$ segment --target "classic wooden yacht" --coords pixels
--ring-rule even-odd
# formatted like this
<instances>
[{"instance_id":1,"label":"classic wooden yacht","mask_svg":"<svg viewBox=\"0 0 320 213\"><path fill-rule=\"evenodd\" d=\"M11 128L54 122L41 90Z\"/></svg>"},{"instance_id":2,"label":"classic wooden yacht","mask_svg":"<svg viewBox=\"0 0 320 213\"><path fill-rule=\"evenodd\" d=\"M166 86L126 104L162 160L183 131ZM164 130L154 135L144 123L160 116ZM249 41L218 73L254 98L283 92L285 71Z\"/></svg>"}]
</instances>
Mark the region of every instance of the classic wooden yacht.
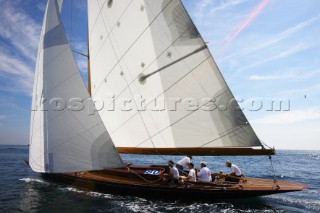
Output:
<instances>
[{"instance_id":1,"label":"classic wooden yacht","mask_svg":"<svg viewBox=\"0 0 320 213\"><path fill-rule=\"evenodd\" d=\"M48 0L39 45L34 84L31 119L29 164L33 170L49 178L93 190L130 195L178 199L194 199L240 198L303 190L307 186L298 183L250 178L243 178L237 183L226 182L219 174L212 174L214 182L206 183L182 181L177 184L167 184L166 179L170 168L166 165L128 165L123 162L119 153L166 155L240 155L274 155L274 149L266 148L258 138L231 93L207 47L180 0L88 0L88 29L89 51L88 55L89 71L88 90L81 76L65 33L61 18L62 0ZM104 103L104 109L97 110L99 101ZM182 102L184 107L177 104Z\"/></svg>"},{"instance_id":2,"label":"classic wooden yacht","mask_svg":"<svg viewBox=\"0 0 320 213\"><path fill-rule=\"evenodd\" d=\"M208 183L183 181L176 184L164 182L166 174L170 171L169 167L164 165L129 165L125 168L108 169L100 171L80 172L60 174L44 174L46 178L59 182L71 184L78 187L94 191L111 193L116 194L138 196L156 199L169 200L187 200L210 201L225 199L234 199L254 197L273 194L300 191L308 187L305 185L292 182L251 178L242 178L238 183L225 181L222 178L221 181ZM212 173L212 179L220 175Z\"/></svg>"}]
</instances>

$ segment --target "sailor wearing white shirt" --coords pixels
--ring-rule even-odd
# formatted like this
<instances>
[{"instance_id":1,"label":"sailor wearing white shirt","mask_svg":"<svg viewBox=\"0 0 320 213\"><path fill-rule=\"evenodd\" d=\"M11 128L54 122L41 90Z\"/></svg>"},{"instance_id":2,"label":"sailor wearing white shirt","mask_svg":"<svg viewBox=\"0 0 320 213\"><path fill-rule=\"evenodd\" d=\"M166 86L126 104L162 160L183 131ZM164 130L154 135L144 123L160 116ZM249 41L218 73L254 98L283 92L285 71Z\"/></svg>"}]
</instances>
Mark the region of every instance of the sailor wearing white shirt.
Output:
<instances>
[{"instance_id":1,"label":"sailor wearing white shirt","mask_svg":"<svg viewBox=\"0 0 320 213\"><path fill-rule=\"evenodd\" d=\"M238 166L234 164L233 165L230 161L226 161L226 166L230 168L231 173L230 173L228 178L227 176L225 180L228 181L235 182L239 182L240 179L242 175L242 173Z\"/></svg>"},{"instance_id":2,"label":"sailor wearing white shirt","mask_svg":"<svg viewBox=\"0 0 320 213\"><path fill-rule=\"evenodd\" d=\"M176 166L179 171L179 175L181 176L184 175L183 169L185 168L183 167L188 167L191 161L192 157L191 155L187 155L189 156L185 157L179 161L177 162Z\"/></svg>"},{"instance_id":3,"label":"sailor wearing white shirt","mask_svg":"<svg viewBox=\"0 0 320 213\"><path fill-rule=\"evenodd\" d=\"M207 162L203 161L201 163L201 169L198 173L197 175L199 179L200 182L210 182L212 181L211 172L209 168L207 168Z\"/></svg>"},{"instance_id":4,"label":"sailor wearing white shirt","mask_svg":"<svg viewBox=\"0 0 320 213\"><path fill-rule=\"evenodd\" d=\"M170 168L169 180L172 180L174 183L178 183L179 181L179 173L177 168L175 166L174 168L174 163L171 159L170 161L169 159L168 164Z\"/></svg>"},{"instance_id":5,"label":"sailor wearing white shirt","mask_svg":"<svg viewBox=\"0 0 320 213\"><path fill-rule=\"evenodd\" d=\"M196 182L196 173L194 168L194 164L192 163L190 163L188 167L189 167L189 172L187 180L191 182Z\"/></svg>"}]
</instances>

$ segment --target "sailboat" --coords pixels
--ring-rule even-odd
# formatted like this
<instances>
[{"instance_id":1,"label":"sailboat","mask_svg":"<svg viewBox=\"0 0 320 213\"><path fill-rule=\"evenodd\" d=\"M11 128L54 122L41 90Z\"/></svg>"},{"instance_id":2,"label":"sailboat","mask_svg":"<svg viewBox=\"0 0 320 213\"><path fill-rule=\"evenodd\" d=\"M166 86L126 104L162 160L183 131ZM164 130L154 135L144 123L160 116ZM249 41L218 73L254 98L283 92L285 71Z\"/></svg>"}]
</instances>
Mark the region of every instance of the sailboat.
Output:
<instances>
[{"instance_id":1,"label":"sailboat","mask_svg":"<svg viewBox=\"0 0 320 213\"><path fill-rule=\"evenodd\" d=\"M135 154L216 156L221 155L274 155L276 150L264 146L255 133L234 98L205 43L180 0L88 0L88 60L89 66L87 87L81 76L65 33L61 18L62 0L48 0L42 28L36 65L32 103L29 157L29 164L32 170L52 179L94 190L154 197L203 199L228 198L240 198L304 190L307 186L299 183L251 178L241 179L237 184L225 181L205 183L187 181L169 185L164 182L170 170L169 165L135 165L124 163L119 153ZM180 99L187 100L188 109L184 109L178 104ZM98 111L97 103L103 102L104 108ZM164 104L164 108L157 106L161 99ZM122 103L121 107L114 107L115 103ZM201 103L194 104L194 99ZM212 172L212 177L218 176ZM140 101L135 98L138 94Z\"/></svg>"}]
</instances>

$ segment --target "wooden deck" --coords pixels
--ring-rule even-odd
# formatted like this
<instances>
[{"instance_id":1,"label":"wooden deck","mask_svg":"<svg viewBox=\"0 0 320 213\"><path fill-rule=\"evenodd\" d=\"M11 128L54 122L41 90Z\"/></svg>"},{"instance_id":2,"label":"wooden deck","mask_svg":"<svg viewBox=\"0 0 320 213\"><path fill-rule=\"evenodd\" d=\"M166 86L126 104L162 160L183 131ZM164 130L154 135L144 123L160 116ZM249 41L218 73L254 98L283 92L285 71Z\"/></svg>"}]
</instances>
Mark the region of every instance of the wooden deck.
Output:
<instances>
[{"instance_id":1,"label":"wooden deck","mask_svg":"<svg viewBox=\"0 0 320 213\"><path fill-rule=\"evenodd\" d=\"M170 183L165 183L163 177L170 171L167 165L132 165L126 168L110 169L99 171L82 172L63 174L44 174L49 178L80 187L103 192L127 195L132 195L146 197L156 197L173 199L177 199L210 200L230 198L241 198L259 196L280 193L299 191L306 189L306 185L298 183L285 181L278 181L254 178L246 178L237 183L224 182L216 183L186 182L181 182L177 184ZM219 174L212 174L214 181L214 177Z\"/></svg>"}]
</instances>

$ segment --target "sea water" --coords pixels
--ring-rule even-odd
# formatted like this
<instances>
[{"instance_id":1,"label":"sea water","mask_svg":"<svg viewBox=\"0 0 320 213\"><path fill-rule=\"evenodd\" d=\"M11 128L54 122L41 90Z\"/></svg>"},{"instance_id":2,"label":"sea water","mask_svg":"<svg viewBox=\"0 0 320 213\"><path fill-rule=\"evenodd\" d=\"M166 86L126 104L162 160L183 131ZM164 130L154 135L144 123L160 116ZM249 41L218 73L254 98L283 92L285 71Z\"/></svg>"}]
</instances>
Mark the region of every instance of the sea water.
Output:
<instances>
[{"instance_id":1,"label":"sea water","mask_svg":"<svg viewBox=\"0 0 320 213\"><path fill-rule=\"evenodd\" d=\"M304 183L308 185L308 189L300 192L296 192L239 200L226 200L215 202L196 202L168 201L128 196L122 196L85 190L69 185L59 184L42 179L40 175L32 171L24 161L28 159L28 146L14 146L0 145L0 212L104 212L215 212L316 212L320 212L320 151L278 151L272 160L273 166L267 156L241 157L194 157L193 162L199 168L200 161L205 160L212 171L217 171L230 172L225 166L224 161L229 160L238 165L246 176L292 181ZM179 160L182 156L161 156L157 155L153 156L139 155L122 155L123 161L138 164L162 164L171 159L175 161Z\"/></svg>"}]
</instances>

